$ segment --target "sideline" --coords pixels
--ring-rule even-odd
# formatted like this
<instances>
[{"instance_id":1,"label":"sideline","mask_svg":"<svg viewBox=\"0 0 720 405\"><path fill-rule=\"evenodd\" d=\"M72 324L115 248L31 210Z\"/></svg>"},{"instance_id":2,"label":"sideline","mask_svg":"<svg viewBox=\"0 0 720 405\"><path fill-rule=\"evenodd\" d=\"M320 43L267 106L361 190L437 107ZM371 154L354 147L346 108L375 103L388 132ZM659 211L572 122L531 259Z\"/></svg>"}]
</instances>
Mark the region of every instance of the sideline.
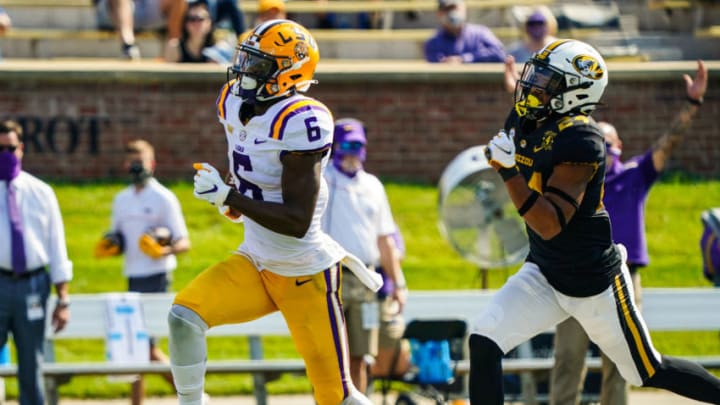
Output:
<instances>
[{"instance_id":1,"label":"sideline","mask_svg":"<svg viewBox=\"0 0 720 405\"><path fill-rule=\"evenodd\" d=\"M629 405L698 405L702 402L686 399L669 392L651 389L632 389L629 395ZM268 405L315 405L311 395L269 395L268 400ZM210 400L210 405L257 405L253 396L212 396ZM63 399L59 401L63 405L129 405L129 399L91 400ZM177 405L177 400L172 397L152 398L144 398L143 404L148 405ZM418 401L418 405L435 405L434 401L428 399ZM382 399L379 394L375 394L372 398L374 404L382 404ZM388 399L388 404L394 404L395 394L389 394ZM6 401L5 405L18 405L18 401ZM518 405L522 403L511 403Z\"/></svg>"}]
</instances>

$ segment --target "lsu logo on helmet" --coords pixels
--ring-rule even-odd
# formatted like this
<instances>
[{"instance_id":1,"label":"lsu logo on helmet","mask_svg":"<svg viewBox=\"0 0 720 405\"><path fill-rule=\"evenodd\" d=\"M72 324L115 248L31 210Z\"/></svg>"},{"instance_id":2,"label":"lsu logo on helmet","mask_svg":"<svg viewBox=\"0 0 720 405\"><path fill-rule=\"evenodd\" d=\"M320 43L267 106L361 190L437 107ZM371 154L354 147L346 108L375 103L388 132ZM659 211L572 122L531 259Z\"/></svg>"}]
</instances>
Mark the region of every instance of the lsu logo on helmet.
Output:
<instances>
[{"instance_id":1,"label":"lsu logo on helmet","mask_svg":"<svg viewBox=\"0 0 720 405\"><path fill-rule=\"evenodd\" d=\"M320 56L317 44L310 32L300 24L289 20L270 20L259 25L248 35L242 38L232 65L228 70L229 75L235 75L240 83L239 95L245 102L266 101L289 95L297 91L304 92L315 82L313 78Z\"/></svg>"}]
</instances>

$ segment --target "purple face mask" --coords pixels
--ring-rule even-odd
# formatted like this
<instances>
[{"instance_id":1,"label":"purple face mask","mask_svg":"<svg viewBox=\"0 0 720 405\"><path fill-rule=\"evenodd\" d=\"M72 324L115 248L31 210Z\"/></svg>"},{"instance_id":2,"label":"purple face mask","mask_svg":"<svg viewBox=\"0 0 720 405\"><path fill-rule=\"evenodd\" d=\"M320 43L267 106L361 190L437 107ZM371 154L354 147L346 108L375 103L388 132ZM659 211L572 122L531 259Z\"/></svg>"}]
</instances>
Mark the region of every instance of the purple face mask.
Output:
<instances>
[{"instance_id":1,"label":"purple face mask","mask_svg":"<svg viewBox=\"0 0 720 405\"><path fill-rule=\"evenodd\" d=\"M528 24L527 28L527 32L530 37L534 40L538 41L542 39L547 33L547 24Z\"/></svg>"},{"instance_id":2,"label":"purple face mask","mask_svg":"<svg viewBox=\"0 0 720 405\"><path fill-rule=\"evenodd\" d=\"M0 180L10 181L11 180L18 176L21 170L21 163L17 156L16 156L14 152L2 151L0 154Z\"/></svg>"},{"instance_id":3,"label":"purple face mask","mask_svg":"<svg viewBox=\"0 0 720 405\"><path fill-rule=\"evenodd\" d=\"M353 154L345 153L338 149L335 150L333 154L332 161L333 165L341 172L349 177L353 177L357 174L357 170L350 172L344 168L342 162L345 156L357 156L360 161L364 163L366 153L364 147L359 152Z\"/></svg>"},{"instance_id":4,"label":"purple face mask","mask_svg":"<svg viewBox=\"0 0 720 405\"><path fill-rule=\"evenodd\" d=\"M351 171L344 167L342 163L345 156L354 156L358 158L362 165L366 159L366 149L364 141L354 140L344 140L336 143L333 154L333 165L340 171L350 177L354 177L358 169Z\"/></svg>"}]
</instances>

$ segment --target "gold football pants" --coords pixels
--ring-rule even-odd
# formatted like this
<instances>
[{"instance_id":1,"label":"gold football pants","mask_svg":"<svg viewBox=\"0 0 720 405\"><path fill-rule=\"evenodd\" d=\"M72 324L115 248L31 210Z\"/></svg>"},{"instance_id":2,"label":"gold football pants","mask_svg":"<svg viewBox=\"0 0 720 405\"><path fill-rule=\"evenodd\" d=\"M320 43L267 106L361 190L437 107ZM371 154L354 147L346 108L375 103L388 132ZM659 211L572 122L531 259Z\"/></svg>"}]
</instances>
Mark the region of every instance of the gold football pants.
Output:
<instances>
[{"instance_id":1,"label":"gold football pants","mask_svg":"<svg viewBox=\"0 0 720 405\"><path fill-rule=\"evenodd\" d=\"M340 297L341 273L340 266L336 264L313 275L293 277L281 276L268 270L258 271L248 258L242 255L234 254L225 260L214 265L202 272L181 291L177 295L174 303L192 309L211 327L227 324L247 322L279 310L285 318L296 347L305 362L307 374L314 389L315 399L319 405L338 405L349 395L352 385L348 365L348 346Z\"/></svg>"}]
</instances>

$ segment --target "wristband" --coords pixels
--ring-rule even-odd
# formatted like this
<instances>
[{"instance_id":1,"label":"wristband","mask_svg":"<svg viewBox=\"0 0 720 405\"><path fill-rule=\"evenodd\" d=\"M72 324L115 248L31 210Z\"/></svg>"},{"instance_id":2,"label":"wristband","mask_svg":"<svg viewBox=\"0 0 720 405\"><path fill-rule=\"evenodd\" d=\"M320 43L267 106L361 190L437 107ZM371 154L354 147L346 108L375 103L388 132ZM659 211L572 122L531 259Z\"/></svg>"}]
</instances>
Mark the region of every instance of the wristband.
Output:
<instances>
[{"instance_id":1,"label":"wristband","mask_svg":"<svg viewBox=\"0 0 720 405\"><path fill-rule=\"evenodd\" d=\"M704 101L703 98L698 99L694 99L688 96L687 95L686 101L695 106L700 106L702 105Z\"/></svg>"},{"instance_id":2,"label":"wristband","mask_svg":"<svg viewBox=\"0 0 720 405\"><path fill-rule=\"evenodd\" d=\"M501 167L498 170L498 172L502 178L505 182L516 175L519 174L519 168L515 165L509 168Z\"/></svg>"},{"instance_id":3,"label":"wristband","mask_svg":"<svg viewBox=\"0 0 720 405\"><path fill-rule=\"evenodd\" d=\"M64 308L68 308L70 306L70 302L68 299L64 299L62 300L58 300L56 304L57 308L64 309Z\"/></svg>"}]
</instances>

